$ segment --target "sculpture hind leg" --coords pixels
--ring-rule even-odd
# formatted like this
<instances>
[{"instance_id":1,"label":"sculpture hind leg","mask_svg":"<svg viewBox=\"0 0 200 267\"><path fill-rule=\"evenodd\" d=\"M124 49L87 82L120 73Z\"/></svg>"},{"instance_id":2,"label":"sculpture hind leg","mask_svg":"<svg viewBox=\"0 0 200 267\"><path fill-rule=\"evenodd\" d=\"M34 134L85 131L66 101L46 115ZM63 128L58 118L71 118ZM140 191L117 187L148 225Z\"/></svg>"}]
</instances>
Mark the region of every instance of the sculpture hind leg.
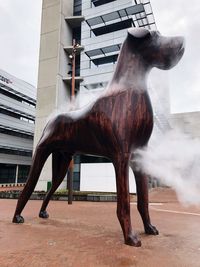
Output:
<instances>
[{"instance_id":1,"label":"sculpture hind leg","mask_svg":"<svg viewBox=\"0 0 200 267\"><path fill-rule=\"evenodd\" d=\"M51 198L51 197L56 190L62 182L67 172L72 156L59 152L53 152L52 155L52 185L49 191L46 195L43 201L43 203L39 213L39 217L44 218L48 218L49 216L49 215L46 210L46 209Z\"/></svg>"},{"instance_id":2,"label":"sculpture hind leg","mask_svg":"<svg viewBox=\"0 0 200 267\"><path fill-rule=\"evenodd\" d=\"M158 235L159 233L155 226L152 225L150 220L149 209L148 189L148 177L143 173L141 171L135 170L133 165L131 163L130 166L132 169L134 173L136 183L137 195L137 207L142 219L145 231L146 234L153 235Z\"/></svg>"},{"instance_id":3,"label":"sculpture hind leg","mask_svg":"<svg viewBox=\"0 0 200 267\"><path fill-rule=\"evenodd\" d=\"M36 185L39 178L40 174L45 162L50 154L50 153L46 147L39 145L38 145L35 151L31 168L29 174L28 179L24 188L18 200L12 223L23 223L24 221L23 216L22 218L21 213L30 197Z\"/></svg>"},{"instance_id":4,"label":"sculpture hind leg","mask_svg":"<svg viewBox=\"0 0 200 267\"><path fill-rule=\"evenodd\" d=\"M114 163L116 175L117 195L117 216L119 220L124 236L125 244L132 246L137 246L135 247L141 246L141 242L138 238L132 231L130 212L130 204L129 187L128 166L128 158L123 158L119 160L118 160Z\"/></svg>"}]
</instances>

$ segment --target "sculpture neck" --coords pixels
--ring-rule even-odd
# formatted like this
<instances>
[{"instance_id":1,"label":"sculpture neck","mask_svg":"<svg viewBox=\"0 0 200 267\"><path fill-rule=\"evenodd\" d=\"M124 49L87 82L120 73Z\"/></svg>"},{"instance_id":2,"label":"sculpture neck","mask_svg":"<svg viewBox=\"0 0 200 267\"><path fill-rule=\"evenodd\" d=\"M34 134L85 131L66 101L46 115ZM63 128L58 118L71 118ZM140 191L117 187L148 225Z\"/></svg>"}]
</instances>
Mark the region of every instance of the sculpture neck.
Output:
<instances>
[{"instance_id":1,"label":"sculpture neck","mask_svg":"<svg viewBox=\"0 0 200 267\"><path fill-rule=\"evenodd\" d=\"M125 89L130 89L141 90L143 91L147 89L147 84L146 86L147 78L148 74L150 69L149 69L141 56L137 50L134 51L133 47L130 47L131 44L130 44L128 39L126 39L120 52L115 72L114 73L113 77L109 85L109 88L113 89L114 87L117 91L117 88L122 90Z\"/></svg>"}]
</instances>

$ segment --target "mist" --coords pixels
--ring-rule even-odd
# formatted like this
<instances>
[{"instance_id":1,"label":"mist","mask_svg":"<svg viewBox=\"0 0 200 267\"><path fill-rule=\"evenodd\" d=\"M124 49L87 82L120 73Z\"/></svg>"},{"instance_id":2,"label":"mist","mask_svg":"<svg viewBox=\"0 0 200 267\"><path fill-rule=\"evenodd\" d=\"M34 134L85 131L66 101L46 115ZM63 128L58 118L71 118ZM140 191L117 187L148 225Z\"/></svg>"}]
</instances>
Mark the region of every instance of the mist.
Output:
<instances>
[{"instance_id":1,"label":"mist","mask_svg":"<svg viewBox=\"0 0 200 267\"><path fill-rule=\"evenodd\" d=\"M154 117L154 130L150 138L148 146L144 149L139 149L135 152L137 165L140 170L150 176L159 180L161 184L171 187L176 191L178 199L183 205L196 205L200 204L200 138L195 138L189 133L185 133L183 128L174 123L170 120L170 99L169 95L170 81L170 74L172 70L168 71L162 71L154 68L150 74L148 82L149 92L154 112L154 115L160 116L168 122L168 127L159 130L158 123ZM194 130L195 124L189 124L191 134ZM179 71L178 65L173 70L174 72ZM176 86L179 86L179 79L177 79ZM191 119L194 114L191 113Z\"/></svg>"},{"instance_id":2,"label":"mist","mask_svg":"<svg viewBox=\"0 0 200 267\"><path fill-rule=\"evenodd\" d=\"M76 118L74 117L80 116L80 115L85 113L91 106L94 102L96 100L99 98L104 90L102 89L90 90L82 88L79 91L76 96L73 100L71 100L69 94L65 102L61 105L60 105L55 109L52 112L47 118L46 122L47 122L55 117L60 114L66 113L70 113L70 116Z\"/></svg>"},{"instance_id":3,"label":"mist","mask_svg":"<svg viewBox=\"0 0 200 267\"><path fill-rule=\"evenodd\" d=\"M167 133L162 134L153 140L146 149L139 149L135 152L136 158L136 162L139 169L152 177L159 179L161 183L171 187L176 191L179 201L186 205L189 204L200 204L200 140L191 138L190 136L182 132L178 129L174 129L166 132Z\"/></svg>"}]
</instances>

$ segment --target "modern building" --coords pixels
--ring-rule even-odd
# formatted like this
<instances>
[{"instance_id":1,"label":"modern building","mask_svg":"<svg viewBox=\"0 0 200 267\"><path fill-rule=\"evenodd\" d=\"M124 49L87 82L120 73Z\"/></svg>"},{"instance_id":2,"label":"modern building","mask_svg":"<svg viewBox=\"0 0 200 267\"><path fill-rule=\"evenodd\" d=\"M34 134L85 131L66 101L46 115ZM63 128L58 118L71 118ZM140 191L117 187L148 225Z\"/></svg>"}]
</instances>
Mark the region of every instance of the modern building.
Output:
<instances>
[{"instance_id":1,"label":"modern building","mask_svg":"<svg viewBox=\"0 0 200 267\"><path fill-rule=\"evenodd\" d=\"M183 133L187 134L191 138L196 139L200 139L200 112L198 111L194 111L192 112L180 113L176 113L170 114L170 116L169 118L171 127L181 131Z\"/></svg>"},{"instance_id":2,"label":"modern building","mask_svg":"<svg viewBox=\"0 0 200 267\"><path fill-rule=\"evenodd\" d=\"M156 29L156 27L150 1L145 0L56 0L43 0L42 14L41 37L38 87L37 96L36 127L34 142L35 147L41 135L43 129L51 113L60 109L64 110L68 110L71 86L70 65L70 60L69 56L72 52L72 40L75 39L80 45L77 50L76 63L76 92L79 92L80 101L84 92L98 92L104 89L108 83L115 68L117 59L121 45L127 34L127 29L131 27L143 27L149 29ZM100 191L104 190L111 191L115 191L114 170L108 160L80 155L75 157L74 178L74 188L78 190L91 190ZM46 190L47 186L47 181L51 180L51 156L45 165L36 188L40 190ZM156 123L158 132L169 126L165 115L161 119L162 108L166 105L162 105L155 113L157 114ZM60 187L66 188L66 178ZM100 179L100 183L96 182Z\"/></svg>"},{"instance_id":3,"label":"modern building","mask_svg":"<svg viewBox=\"0 0 200 267\"><path fill-rule=\"evenodd\" d=\"M31 162L33 146L34 125L35 119L36 93L36 88L24 81L15 77L0 69L0 185L23 183L26 181Z\"/></svg>"}]
</instances>

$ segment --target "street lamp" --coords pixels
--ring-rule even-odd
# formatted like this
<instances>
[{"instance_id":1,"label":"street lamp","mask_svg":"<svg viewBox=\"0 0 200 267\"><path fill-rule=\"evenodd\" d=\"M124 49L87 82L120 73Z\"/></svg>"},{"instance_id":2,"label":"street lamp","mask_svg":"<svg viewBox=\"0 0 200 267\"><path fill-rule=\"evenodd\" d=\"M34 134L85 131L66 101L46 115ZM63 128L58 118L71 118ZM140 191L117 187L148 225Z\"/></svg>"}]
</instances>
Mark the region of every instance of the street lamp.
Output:
<instances>
[{"instance_id":1,"label":"street lamp","mask_svg":"<svg viewBox=\"0 0 200 267\"><path fill-rule=\"evenodd\" d=\"M75 69L77 48L81 46L75 41L77 40L73 39L72 53L69 56L70 60L71 58L71 63L68 63L71 65L72 69L71 74L72 74L71 85L71 100L72 104L74 104L75 96ZM73 196L73 175L74 163L73 158L70 163L67 177L67 181L68 195L68 204L72 204Z\"/></svg>"}]
</instances>

